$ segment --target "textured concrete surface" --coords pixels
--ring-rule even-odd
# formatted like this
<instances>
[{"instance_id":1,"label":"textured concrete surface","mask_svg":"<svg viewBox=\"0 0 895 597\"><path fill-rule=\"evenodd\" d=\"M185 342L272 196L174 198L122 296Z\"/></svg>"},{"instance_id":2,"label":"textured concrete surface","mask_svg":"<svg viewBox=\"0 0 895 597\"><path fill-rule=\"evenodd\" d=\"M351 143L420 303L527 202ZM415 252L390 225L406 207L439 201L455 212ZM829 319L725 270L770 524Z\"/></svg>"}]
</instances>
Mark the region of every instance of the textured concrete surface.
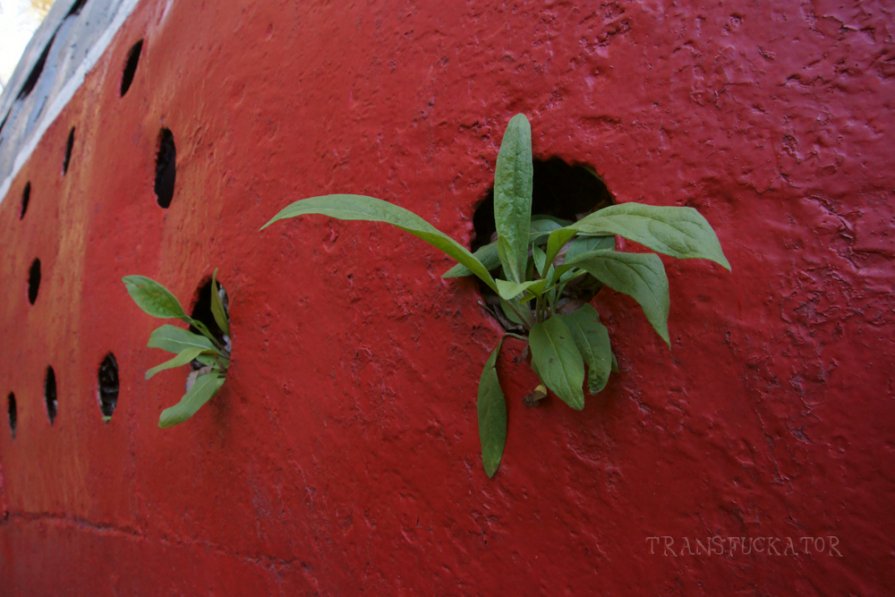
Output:
<instances>
[{"instance_id":1,"label":"textured concrete surface","mask_svg":"<svg viewBox=\"0 0 895 597\"><path fill-rule=\"evenodd\" d=\"M217 593L738 594L887 594L895 584L893 497L893 242L895 27L890 3L831 2L711 4L687 2L604 3L290 2L141 4L18 175L1 207L0 396L16 393L18 432L1 434L0 575L8 593ZM449 261L412 237L386 227L311 218L256 232L287 201L326 192L364 192L408 206L460 240L469 241L476 202L487 191L503 127L520 110L532 119L535 155L591 164L618 200L696 206L717 229L734 273L706 263L669 261L672 350L664 348L632 301L606 291L594 301L611 330L622 373L579 414L554 399L534 410L520 403L534 381L513 340L499 368L509 399L509 435L503 465L492 482L480 470L475 419L475 384L500 328L480 309L475 283L439 280ZM215 266L232 299L233 363L225 390L189 423L163 432L156 427L159 410L180 398L185 371L143 380L143 372L165 356L143 346L156 323L133 307L118 279L133 272L158 278L185 301ZM156 145L163 126L173 131L177 147L177 187L169 210L159 208L153 192ZM694 541L715 537L795 539L798 552L711 553L699 553ZM110 350L120 363L121 393L112 421L104 426L97 402L97 368ZM120 75L129 49L140 38L146 40L132 89L119 98ZM58 417L51 427L43 399L44 370L50 364L58 381ZM33 307L27 302L27 272L35 256L42 260L41 291ZM836 550L801 550L800 537L837 538ZM72 126L78 129L67 175L60 170ZM20 197L30 181L30 206L20 220Z\"/></svg>"}]
</instances>

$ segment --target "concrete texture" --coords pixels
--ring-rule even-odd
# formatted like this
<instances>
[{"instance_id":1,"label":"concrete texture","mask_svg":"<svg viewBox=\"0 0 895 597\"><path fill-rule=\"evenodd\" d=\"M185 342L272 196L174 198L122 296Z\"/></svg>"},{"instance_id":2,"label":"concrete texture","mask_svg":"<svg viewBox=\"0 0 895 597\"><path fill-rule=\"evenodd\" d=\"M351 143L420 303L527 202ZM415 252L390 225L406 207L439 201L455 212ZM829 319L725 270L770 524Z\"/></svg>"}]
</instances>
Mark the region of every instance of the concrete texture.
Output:
<instances>
[{"instance_id":1,"label":"concrete texture","mask_svg":"<svg viewBox=\"0 0 895 597\"><path fill-rule=\"evenodd\" d=\"M895 498L892 323L895 53L891 5L871 2L740 3L739 7L691 2L404 3L378 2L141 3L17 176L0 208L0 278L6 295L0 306L0 396L16 393L17 434L0 434L0 577L11 594L89 593L354 594L888 594L894 585ZM631 300L604 290L594 302L611 331L622 372L579 414L554 399L534 410L520 403L535 381L513 340L499 365L510 408L509 437L500 473L489 482L479 464L475 398L479 372L501 330L481 309L475 283L439 280L449 261L432 248L390 227L308 218L259 232L258 227L290 200L328 192L364 192L411 208L463 242L470 240L472 211L489 186L503 126L516 111L530 116L535 156L592 164L617 200L695 206L714 224L734 273L705 262L669 260L672 351L667 351ZM191 422L163 432L155 426L161 409L180 398L186 372L164 373L146 383L143 372L166 356L143 346L156 323L131 304L119 278L136 272L161 280L186 302L215 266L232 300L233 362L225 388ZM170 209L159 208L152 190L158 134L164 126L173 132L177 148L177 183ZM795 539L799 553L778 552L694 553L712 537ZM103 425L97 399L97 367L110 350L120 364L121 394L112 422ZM129 48L145 39L132 89L121 99L120 78ZM55 367L59 415L51 427L42 395L46 366ZM42 261L41 291L33 307L27 301L27 272L35 256ZM71 126L77 130L68 174L60 172ZM824 538L824 549L803 552L800 537ZM20 220L20 195L31 182L30 206Z\"/></svg>"}]
</instances>

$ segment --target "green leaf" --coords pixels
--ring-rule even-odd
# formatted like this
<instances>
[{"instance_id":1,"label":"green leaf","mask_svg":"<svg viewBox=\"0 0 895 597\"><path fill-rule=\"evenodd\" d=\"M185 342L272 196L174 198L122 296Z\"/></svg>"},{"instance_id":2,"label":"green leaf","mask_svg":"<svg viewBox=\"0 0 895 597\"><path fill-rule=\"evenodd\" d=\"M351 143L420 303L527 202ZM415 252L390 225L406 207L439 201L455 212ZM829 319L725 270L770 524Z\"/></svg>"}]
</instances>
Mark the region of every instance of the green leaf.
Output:
<instances>
[{"instance_id":1,"label":"green leaf","mask_svg":"<svg viewBox=\"0 0 895 597\"><path fill-rule=\"evenodd\" d=\"M687 207L670 207L654 206L637 203L625 203L604 208L574 223L569 227L584 234L595 235L617 234L661 253L678 258L703 258L713 261L730 270L730 265L722 250L714 230L697 210Z\"/></svg>"},{"instance_id":2,"label":"green leaf","mask_svg":"<svg viewBox=\"0 0 895 597\"><path fill-rule=\"evenodd\" d=\"M229 335L229 321L222 301L219 292L219 286L216 279L217 273L217 269L215 269L212 276L211 293L211 312L218 327L224 335Z\"/></svg>"},{"instance_id":3,"label":"green leaf","mask_svg":"<svg viewBox=\"0 0 895 597\"><path fill-rule=\"evenodd\" d=\"M546 238L550 232L564 226L570 222L549 216L540 216L532 218L530 233L530 243L536 243L539 239ZM493 271L501 265L498 249L497 241L479 247L473 254L489 272ZM462 264L458 263L442 275L443 278L458 278L473 275L472 271Z\"/></svg>"},{"instance_id":4,"label":"green leaf","mask_svg":"<svg viewBox=\"0 0 895 597\"><path fill-rule=\"evenodd\" d=\"M297 201L284 208L262 227L263 229L278 221L304 215L319 214L342 220L380 222L387 223L406 231L434 246L467 267L470 271L496 292L497 288L493 278L485 266L464 247L415 214L405 209L382 200L362 195L338 194L310 198Z\"/></svg>"},{"instance_id":5,"label":"green leaf","mask_svg":"<svg viewBox=\"0 0 895 597\"><path fill-rule=\"evenodd\" d=\"M584 363L571 331L561 317L550 317L544 321L537 323L531 328L529 336L533 368L544 384L569 406L577 411L584 408L583 382L584 378Z\"/></svg>"},{"instance_id":6,"label":"green leaf","mask_svg":"<svg viewBox=\"0 0 895 597\"><path fill-rule=\"evenodd\" d=\"M574 338L575 342L587 365L588 373L588 389L590 394L595 394L603 390L607 384L612 367L613 357L608 330L600 323L598 313L591 305L586 304L570 314L561 316L568 326Z\"/></svg>"},{"instance_id":7,"label":"green leaf","mask_svg":"<svg viewBox=\"0 0 895 597\"><path fill-rule=\"evenodd\" d=\"M497 247L497 241L481 247L471 254L480 261L485 268L490 272L496 269L500 266L500 260ZM464 277L474 275L471 270L461 263L458 263L441 276L447 279Z\"/></svg>"},{"instance_id":8,"label":"green leaf","mask_svg":"<svg viewBox=\"0 0 895 597\"><path fill-rule=\"evenodd\" d=\"M507 416L505 400L500 384L496 367L497 359L502 346L502 339L491 354L485 365L479 381L477 407L479 433L483 466L486 473L489 478L493 477L499 466L505 445L507 432Z\"/></svg>"},{"instance_id":9,"label":"green leaf","mask_svg":"<svg viewBox=\"0 0 895 597\"><path fill-rule=\"evenodd\" d=\"M529 243L533 243L542 239L547 236L554 230L570 225L571 221L552 216L542 215L533 215L531 221L530 234Z\"/></svg>"},{"instance_id":10,"label":"green leaf","mask_svg":"<svg viewBox=\"0 0 895 597\"><path fill-rule=\"evenodd\" d=\"M170 291L162 285L147 277L138 275L130 275L122 278L128 292L133 300L145 313L158 318L175 318L184 320L188 318L179 302Z\"/></svg>"},{"instance_id":11,"label":"green leaf","mask_svg":"<svg viewBox=\"0 0 895 597\"><path fill-rule=\"evenodd\" d=\"M554 230L548 237L546 254L547 262L552 264L562 247L574 237L577 233L576 231L568 228Z\"/></svg>"},{"instance_id":12,"label":"green leaf","mask_svg":"<svg viewBox=\"0 0 895 597\"><path fill-rule=\"evenodd\" d=\"M547 261L547 256L543 249L542 249L536 245L532 245L531 248L532 256L532 260L538 274L543 276L545 272L545 268Z\"/></svg>"},{"instance_id":13,"label":"green leaf","mask_svg":"<svg viewBox=\"0 0 895 597\"><path fill-rule=\"evenodd\" d=\"M667 325L670 300L668 282L662 261L656 254L617 252L613 250L598 250L579 255L571 260L567 260L564 266L578 267L586 271L607 286L632 297L640 304L648 320L662 339L670 346Z\"/></svg>"},{"instance_id":14,"label":"green leaf","mask_svg":"<svg viewBox=\"0 0 895 597\"><path fill-rule=\"evenodd\" d=\"M545 279L531 280L519 283L509 281L501 279L496 279L498 293L501 298L508 301L512 300L524 292L528 291L536 296L540 295L543 290L546 283Z\"/></svg>"},{"instance_id":15,"label":"green leaf","mask_svg":"<svg viewBox=\"0 0 895 597\"><path fill-rule=\"evenodd\" d=\"M533 166L531 148L531 131L529 122L523 114L517 114L510 121L504 134L496 164L494 180L494 202L495 224L498 235L498 250L505 275L514 282L522 282L525 278L531 220L531 213Z\"/></svg>"},{"instance_id":16,"label":"green leaf","mask_svg":"<svg viewBox=\"0 0 895 597\"><path fill-rule=\"evenodd\" d=\"M199 376L177 405L165 409L161 414L159 421L159 428L165 428L179 424L193 416L205 403L212 398L225 382L225 377L213 371Z\"/></svg>"},{"instance_id":17,"label":"green leaf","mask_svg":"<svg viewBox=\"0 0 895 597\"><path fill-rule=\"evenodd\" d=\"M500 298L500 306L503 313L507 319L513 323L523 326L527 325L527 323L520 315L517 309L525 312L529 310L527 306L516 304L516 308L508 301Z\"/></svg>"},{"instance_id":18,"label":"green leaf","mask_svg":"<svg viewBox=\"0 0 895 597\"><path fill-rule=\"evenodd\" d=\"M198 348L218 354L218 350L208 338L181 328L166 324L156 329L150 336L147 346L153 348L158 348L175 354L179 354L184 350L190 348Z\"/></svg>"},{"instance_id":19,"label":"green leaf","mask_svg":"<svg viewBox=\"0 0 895 597\"><path fill-rule=\"evenodd\" d=\"M615 236L584 236L572 239L567 245L566 251L564 255L564 260L569 260L583 253L598 250L615 249Z\"/></svg>"},{"instance_id":20,"label":"green leaf","mask_svg":"<svg viewBox=\"0 0 895 597\"><path fill-rule=\"evenodd\" d=\"M207 350L199 347L190 347L183 350L174 357L148 370L145 375L145 379L148 380L161 371L186 365L195 359Z\"/></svg>"}]
</instances>

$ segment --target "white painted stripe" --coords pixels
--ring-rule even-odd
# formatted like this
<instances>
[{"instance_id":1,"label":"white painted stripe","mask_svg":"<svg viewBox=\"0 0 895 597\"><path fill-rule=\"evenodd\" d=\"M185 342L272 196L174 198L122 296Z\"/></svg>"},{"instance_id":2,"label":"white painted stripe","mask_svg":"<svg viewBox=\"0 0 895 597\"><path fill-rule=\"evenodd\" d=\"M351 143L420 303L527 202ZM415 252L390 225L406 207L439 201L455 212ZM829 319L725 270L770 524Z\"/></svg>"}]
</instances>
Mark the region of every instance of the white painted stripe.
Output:
<instances>
[{"instance_id":1,"label":"white painted stripe","mask_svg":"<svg viewBox=\"0 0 895 597\"><path fill-rule=\"evenodd\" d=\"M0 205L4 201L14 179L31 156L47 130L54 122L84 82L87 74L97 63L103 55L119 30L138 4L140 0L123 0L115 16L101 36L97 39L75 71L56 95L28 140L24 144L17 155L11 173L0 185Z\"/></svg>"}]
</instances>

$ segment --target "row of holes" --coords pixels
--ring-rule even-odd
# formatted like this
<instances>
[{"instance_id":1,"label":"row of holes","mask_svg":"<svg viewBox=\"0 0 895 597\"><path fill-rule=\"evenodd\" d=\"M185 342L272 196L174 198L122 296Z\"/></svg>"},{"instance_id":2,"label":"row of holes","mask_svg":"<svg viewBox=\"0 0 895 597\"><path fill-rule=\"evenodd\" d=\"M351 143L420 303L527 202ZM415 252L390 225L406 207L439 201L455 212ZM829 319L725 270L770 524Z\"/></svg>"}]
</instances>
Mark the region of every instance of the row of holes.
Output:
<instances>
[{"instance_id":1,"label":"row of holes","mask_svg":"<svg viewBox=\"0 0 895 597\"><path fill-rule=\"evenodd\" d=\"M156 173L155 188L158 204L164 208L168 207L173 197L174 184L176 176L176 152L171 131L163 128L159 138L159 148L156 159ZM139 40L129 50L122 76L120 91L121 98L125 95L132 85L143 47L143 40ZM36 257L29 268L27 292L29 303L34 306L38 295L41 278L41 262ZM26 81L23 91L26 96L33 87L43 68L47 53L52 43L52 39ZM66 175L70 167L75 138L75 127L71 127L67 140L61 174ZM23 220L28 210L32 193L31 181L27 181L23 190L19 218ZM80 0L69 11L69 16L78 14L86 0ZM20 98L24 96L20 92Z\"/></svg>"},{"instance_id":2,"label":"row of holes","mask_svg":"<svg viewBox=\"0 0 895 597\"><path fill-rule=\"evenodd\" d=\"M156 172L154 188L158 204L163 208L168 208L173 197L176 174L176 152L173 135L169 129L164 128L160 131L156 161ZM110 419L117 405L119 391L118 366L114 353L108 353L98 369L98 400L101 413L106 420ZM120 97L124 97L132 86L145 42L141 39L130 48L123 70L120 87ZM45 375L44 396L49 422L53 424L58 413L56 376L52 367L48 367ZM55 38L54 33L25 82L17 99L23 99L29 95L35 86L42 72ZM41 261L35 258L29 269L28 282L28 301L33 306L38 296L41 279ZM62 168L63 177L69 171L75 139L75 127L71 127L67 140ZM12 436L15 437L18 418L17 402L14 392L8 395L8 416ZM28 210L32 192L32 186L29 180L23 189L19 219L23 220ZM78 15L87 0L77 0L66 16ZM9 114L3 120L4 126ZM207 288L210 293L210 282Z\"/></svg>"},{"instance_id":3,"label":"row of holes","mask_svg":"<svg viewBox=\"0 0 895 597\"><path fill-rule=\"evenodd\" d=\"M98 373L98 399L101 412L106 420L110 419L117 405L119 391L118 368L117 361L113 353L108 353L100 365ZM52 426L58 414L58 397L56 377L54 369L50 365L46 371L44 381L44 398L49 421ZM16 435L18 420L18 408L15 393L10 391L7 400L9 424L13 440Z\"/></svg>"},{"instance_id":4,"label":"row of holes","mask_svg":"<svg viewBox=\"0 0 895 597\"><path fill-rule=\"evenodd\" d=\"M119 395L119 374L118 363L114 353L110 352L103 359L97 372L97 395L99 407L104 420L109 421L117 407ZM217 325L211 310L211 281L209 277L203 281L198 288L191 313L192 317L204 323L214 335L223 341L224 335ZM45 373L44 384L44 400L50 425L54 424L58 414L58 393L56 375L52 366L48 366ZM9 424L13 439L15 439L18 419L17 401L14 392L10 392L7 399ZM190 331L197 331L192 326Z\"/></svg>"}]
</instances>

